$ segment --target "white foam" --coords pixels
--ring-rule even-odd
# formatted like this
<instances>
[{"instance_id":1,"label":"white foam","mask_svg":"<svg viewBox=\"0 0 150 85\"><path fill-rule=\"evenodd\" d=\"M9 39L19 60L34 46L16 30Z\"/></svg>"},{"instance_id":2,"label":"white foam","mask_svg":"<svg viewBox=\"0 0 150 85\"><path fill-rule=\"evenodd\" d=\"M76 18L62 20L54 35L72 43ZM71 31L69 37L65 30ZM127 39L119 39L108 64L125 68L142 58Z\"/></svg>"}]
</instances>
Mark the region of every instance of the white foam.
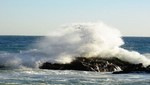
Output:
<instances>
[{"instance_id":1,"label":"white foam","mask_svg":"<svg viewBox=\"0 0 150 85\"><path fill-rule=\"evenodd\" d=\"M54 32L51 32L46 36L39 42L34 45L36 49L29 50L25 51L21 51L20 53L6 53L1 52L0 55L0 65L3 65L8 67L23 68L21 67L37 68L44 62L48 61L53 63L57 62L62 63L68 63L72 61L76 57L102 57L106 58L111 57L116 57L122 60L127 61L134 64L143 63L144 65L145 66L150 65L150 59L139 53L134 51L129 51L120 47L120 46L124 44L120 31L115 28L110 27L101 22L93 23L88 22L90 23L76 23L69 25L64 25L61 29Z\"/></svg>"},{"instance_id":2,"label":"white foam","mask_svg":"<svg viewBox=\"0 0 150 85\"><path fill-rule=\"evenodd\" d=\"M51 62L67 63L71 62L75 57L83 56L81 57L96 57L94 56L103 57L117 57L123 60L133 63L137 64L138 63L143 63L145 66L150 64L150 60L145 57L145 56L140 54L137 52L131 52L122 48L119 47L124 44L124 43L121 37L122 37L119 30L116 29L108 26L101 22L94 23L90 23L90 22L88 23L77 23L63 26L60 30L54 33L49 33L49 35L44 38L41 42L37 44L37 47L43 52L49 55L50 61Z\"/></svg>"}]
</instances>

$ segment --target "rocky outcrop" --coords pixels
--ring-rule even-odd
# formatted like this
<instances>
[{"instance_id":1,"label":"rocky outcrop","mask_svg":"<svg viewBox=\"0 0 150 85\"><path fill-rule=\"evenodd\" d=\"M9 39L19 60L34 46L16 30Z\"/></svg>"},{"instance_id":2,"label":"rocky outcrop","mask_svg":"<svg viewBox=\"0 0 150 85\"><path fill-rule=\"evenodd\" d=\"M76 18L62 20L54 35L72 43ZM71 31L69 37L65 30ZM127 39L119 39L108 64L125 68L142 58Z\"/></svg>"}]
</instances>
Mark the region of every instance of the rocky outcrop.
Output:
<instances>
[{"instance_id":1,"label":"rocky outcrop","mask_svg":"<svg viewBox=\"0 0 150 85\"><path fill-rule=\"evenodd\" d=\"M54 63L46 62L42 64L39 68L41 69L45 69L60 70L73 70L88 71L103 72L113 72L113 74L127 73L140 72L147 72L147 73L149 72L150 74L150 66L144 67L142 63L136 64L132 64L128 62L120 60L120 59L114 57L112 58L104 58L106 59L102 58L93 57L89 58L81 57L77 57L75 60L70 63L64 64L58 63ZM117 71L117 70L121 70L122 71Z\"/></svg>"},{"instance_id":2,"label":"rocky outcrop","mask_svg":"<svg viewBox=\"0 0 150 85\"><path fill-rule=\"evenodd\" d=\"M123 69L127 67L123 65L127 64L126 65L130 63L122 61L117 58L111 58L107 59L92 57L93 58L78 57L77 57L75 60L70 63L64 64L57 63L53 63L47 62L42 64L44 65L40 66L40 69L46 69L61 70L77 70L86 71L90 71L105 72L110 72L115 71L119 67L121 66L122 68L120 69Z\"/></svg>"},{"instance_id":3,"label":"rocky outcrop","mask_svg":"<svg viewBox=\"0 0 150 85\"><path fill-rule=\"evenodd\" d=\"M118 68L117 67L116 65L109 62L108 61L96 58L90 58L78 57L78 58L70 63L66 64L62 64L56 63L53 64L48 62L45 63L41 66L39 67L42 69L46 69L61 70L74 70L89 71L95 71L102 72L106 72L115 71L113 70Z\"/></svg>"}]
</instances>

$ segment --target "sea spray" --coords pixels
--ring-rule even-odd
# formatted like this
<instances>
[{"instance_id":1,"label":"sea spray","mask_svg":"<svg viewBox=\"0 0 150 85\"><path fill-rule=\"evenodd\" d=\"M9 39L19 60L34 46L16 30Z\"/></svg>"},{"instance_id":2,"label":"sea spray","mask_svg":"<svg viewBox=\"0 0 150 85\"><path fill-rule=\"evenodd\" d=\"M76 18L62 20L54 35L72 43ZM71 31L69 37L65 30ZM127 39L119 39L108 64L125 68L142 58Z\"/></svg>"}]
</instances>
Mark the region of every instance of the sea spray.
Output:
<instances>
[{"instance_id":1,"label":"sea spray","mask_svg":"<svg viewBox=\"0 0 150 85\"><path fill-rule=\"evenodd\" d=\"M36 43L33 43L33 48L21 51L17 53L4 52L0 52L0 67L17 68L39 68L40 65L46 62L57 63L69 63L75 59L77 57L100 57L105 58L116 57L120 59L121 60L129 62L134 64L143 63L144 66L150 65L150 58L146 58L150 55L142 55L139 53L135 51L129 51L125 49L121 48L121 47L124 43L120 31L115 28L110 27L100 22L96 22L98 23L76 23L69 25L65 25L63 26L58 30L54 32L50 32L49 35L48 35L44 37Z\"/></svg>"},{"instance_id":2,"label":"sea spray","mask_svg":"<svg viewBox=\"0 0 150 85\"><path fill-rule=\"evenodd\" d=\"M20 68L18 69L27 68L39 68L39 65L43 63L46 59L44 54L39 52L40 51L34 50L30 50L26 51L23 51L19 53L14 53L6 52L0 53L0 68L7 68L16 69Z\"/></svg>"},{"instance_id":3,"label":"sea spray","mask_svg":"<svg viewBox=\"0 0 150 85\"><path fill-rule=\"evenodd\" d=\"M63 26L61 30L56 33L50 33L50 35L45 37L37 46L43 52L49 55L49 58L51 58L51 62L54 62L67 63L71 62L74 57L84 56L85 57L92 57L100 55L101 53L109 51L117 48L123 44L123 41L122 41L120 32L116 29L115 28L111 28L102 23L79 23L75 24L72 24L67 26ZM64 58L66 59L63 59Z\"/></svg>"},{"instance_id":4,"label":"sea spray","mask_svg":"<svg viewBox=\"0 0 150 85\"><path fill-rule=\"evenodd\" d=\"M129 51L122 48L120 46L124 44L122 37L119 30L116 29L108 26L101 22L96 22L98 23L76 23L69 25L65 25L58 31L53 33L49 33L49 35L44 38L41 42L36 45L40 51L47 54L48 55L48 60L47 62L67 63L71 62L76 57L104 57L102 58L116 57L124 61L127 61L134 64L143 63L144 65L145 66L150 65L150 60L145 57L145 56L140 54L137 52L133 51Z\"/></svg>"}]
</instances>

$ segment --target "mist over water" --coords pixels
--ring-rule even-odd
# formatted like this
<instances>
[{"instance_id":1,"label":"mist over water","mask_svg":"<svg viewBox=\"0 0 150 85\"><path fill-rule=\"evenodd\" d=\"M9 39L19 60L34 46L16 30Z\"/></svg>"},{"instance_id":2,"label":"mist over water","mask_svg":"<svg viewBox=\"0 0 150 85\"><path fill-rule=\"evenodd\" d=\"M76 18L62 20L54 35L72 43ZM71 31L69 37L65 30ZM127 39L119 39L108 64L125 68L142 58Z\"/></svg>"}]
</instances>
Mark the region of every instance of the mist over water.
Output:
<instances>
[{"instance_id":1,"label":"mist over water","mask_svg":"<svg viewBox=\"0 0 150 85\"><path fill-rule=\"evenodd\" d=\"M31 47L35 47L33 49L29 49L21 51L18 53L1 52L0 55L0 66L5 66L9 68L38 68L41 64L45 62L58 63L69 63L77 57L100 57L105 58L116 57L124 61L127 61L134 64L143 63L144 65L145 66L150 65L150 58L147 58L148 56L143 55L135 51L129 51L125 49L121 48L121 47L124 43L122 36L119 30L115 28L110 27L105 24L101 22L99 22L93 23L89 22L87 23L74 23L69 25L65 25L63 26L58 30L54 32L50 32L49 34L32 45Z\"/></svg>"}]
</instances>

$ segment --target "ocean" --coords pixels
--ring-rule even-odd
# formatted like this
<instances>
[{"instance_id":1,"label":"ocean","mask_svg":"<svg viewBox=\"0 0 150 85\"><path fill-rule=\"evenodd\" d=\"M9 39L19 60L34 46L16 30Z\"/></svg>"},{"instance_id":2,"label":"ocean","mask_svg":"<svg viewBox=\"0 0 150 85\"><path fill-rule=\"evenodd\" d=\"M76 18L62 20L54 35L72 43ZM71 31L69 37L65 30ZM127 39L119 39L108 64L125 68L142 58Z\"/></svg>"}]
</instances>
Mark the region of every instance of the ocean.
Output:
<instances>
[{"instance_id":1,"label":"ocean","mask_svg":"<svg viewBox=\"0 0 150 85\"><path fill-rule=\"evenodd\" d=\"M41 42L42 39L46 37L42 36L0 36L0 85L149 85L150 83L150 74L142 73L136 74L138 73L122 74L113 74L110 72L96 72L84 71L64 70L50 70L38 69L34 62L38 61L39 63L38 59L40 60L46 57L43 57L48 55L41 52L43 51L40 51L35 47L40 44L35 44ZM120 47L123 48L129 51L134 51L138 52L142 55L149 56L150 50L150 37L124 37L122 38L125 44Z\"/></svg>"}]
</instances>

